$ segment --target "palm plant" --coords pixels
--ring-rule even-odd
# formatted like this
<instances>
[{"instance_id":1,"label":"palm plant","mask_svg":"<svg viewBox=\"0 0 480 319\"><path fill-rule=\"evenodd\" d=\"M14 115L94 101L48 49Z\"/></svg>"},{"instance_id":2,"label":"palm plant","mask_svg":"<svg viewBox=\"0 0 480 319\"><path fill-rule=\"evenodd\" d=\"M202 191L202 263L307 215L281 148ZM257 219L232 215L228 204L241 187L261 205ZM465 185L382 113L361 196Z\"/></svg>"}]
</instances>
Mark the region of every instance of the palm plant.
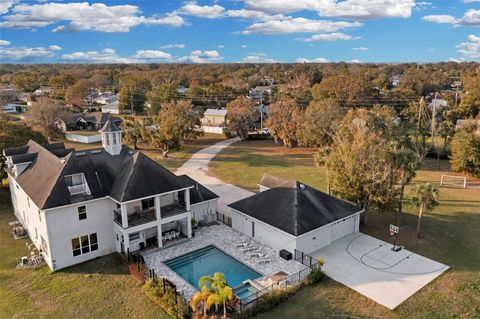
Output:
<instances>
[{"instance_id":1,"label":"palm plant","mask_svg":"<svg viewBox=\"0 0 480 319\"><path fill-rule=\"evenodd\" d=\"M192 298L190 302L190 305L193 311L197 311L196 310L199 304L203 304L203 312L205 317L207 314L208 307L207 306L207 301L211 293L209 288L205 285L201 286L201 290L196 293L195 294Z\"/></svg>"},{"instance_id":2,"label":"palm plant","mask_svg":"<svg viewBox=\"0 0 480 319\"><path fill-rule=\"evenodd\" d=\"M402 218L403 208L403 203L405 188L406 185L410 183L416 174L416 170L420 163L419 159L417 155L413 150L407 148L403 148L394 152L393 156L395 165L400 172L400 191L399 210L397 216L397 225L400 226Z\"/></svg>"},{"instance_id":3,"label":"palm plant","mask_svg":"<svg viewBox=\"0 0 480 319\"><path fill-rule=\"evenodd\" d=\"M205 307L208 311L214 304L217 312L220 304L223 304L224 314L226 318L227 307L227 303L233 299L233 289L227 285L226 278L222 273L217 272L212 276L202 276L199 280L199 285L202 289L206 287L209 291L209 295L208 295L206 300Z\"/></svg>"},{"instance_id":4,"label":"palm plant","mask_svg":"<svg viewBox=\"0 0 480 319\"><path fill-rule=\"evenodd\" d=\"M413 190L413 194L412 201L419 209L419 213L416 230L416 235L419 239L420 235L421 222L423 215L423 213L427 210L433 209L436 206L440 204L438 199L439 193L438 189L433 186L432 184L428 183L424 183L416 186Z\"/></svg>"},{"instance_id":5,"label":"palm plant","mask_svg":"<svg viewBox=\"0 0 480 319\"><path fill-rule=\"evenodd\" d=\"M227 285L223 286L218 292L219 299L223 305L224 315L225 318L227 318L227 303L231 301L232 300L234 295L233 293L233 289Z\"/></svg>"}]
</instances>

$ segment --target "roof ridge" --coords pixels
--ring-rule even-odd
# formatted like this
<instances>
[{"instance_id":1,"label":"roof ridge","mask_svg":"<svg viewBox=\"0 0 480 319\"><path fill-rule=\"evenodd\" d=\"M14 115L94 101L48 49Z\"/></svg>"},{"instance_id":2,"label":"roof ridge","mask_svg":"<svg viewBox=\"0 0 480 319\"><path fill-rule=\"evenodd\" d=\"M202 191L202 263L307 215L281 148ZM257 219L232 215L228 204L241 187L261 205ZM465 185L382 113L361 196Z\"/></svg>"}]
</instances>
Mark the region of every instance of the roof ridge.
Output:
<instances>
[{"instance_id":1,"label":"roof ridge","mask_svg":"<svg viewBox=\"0 0 480 319\"><path fill-rule=\"evenodd\" d=\"M132 169L129 171L127 183L126 183L124 188L122 191L121 201L123 201L124 196L125 194L125 190L128 189L129 185L131 182L132 177L135 170L135 165L137 165L138 161L139 154L142 153L137 151L136 153L132 154L132 160L133 164L132 165ZM129 160L129 156L125 157L125 160ZM120 168L121 170L121 167ZM115 181L114 182L115 184Z\"/></svg>"}]
</instances>

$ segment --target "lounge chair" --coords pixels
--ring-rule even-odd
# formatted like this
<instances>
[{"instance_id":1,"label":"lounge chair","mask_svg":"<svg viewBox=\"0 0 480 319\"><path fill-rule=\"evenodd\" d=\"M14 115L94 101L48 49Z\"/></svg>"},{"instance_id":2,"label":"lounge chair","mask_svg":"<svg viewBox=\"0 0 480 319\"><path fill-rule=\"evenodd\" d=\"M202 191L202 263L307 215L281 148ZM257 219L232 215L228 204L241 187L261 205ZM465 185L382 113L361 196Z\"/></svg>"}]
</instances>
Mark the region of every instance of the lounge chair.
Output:
<instances>
[{"instance_id":1,"label":"lounge chair","mask_svg":"<svg viewBox=\"0 0 480 319\"><path fill-rule=\"evenodd\" d=\"M234 245L235 248L240 248L245 247L247 246L247 242L245 241L241 241L243 242L240 242Z\"/></svg>"},{"instance_id":2,"label":"lounge chair","mask_svg":"<svg viewBox=\"0 0 480 319\"><path fill-rule=\"evenodd\" d=\"M260 259L257 259L256 262L258 264L263 264L270 263L271 259L269 258L264 258Z\"/></svg>"},{"instance_id":3,"label":"lounge chair","mask_svg":"<svg viewBox=\"0 0 480 319\"><path fill-rule=\"evenodd\" d=\"M245 253L250 252L257 249L258 247L254 245L249 245L247 246L240 250L243 252L241 253Z\"/></svg>"}]
</instances>

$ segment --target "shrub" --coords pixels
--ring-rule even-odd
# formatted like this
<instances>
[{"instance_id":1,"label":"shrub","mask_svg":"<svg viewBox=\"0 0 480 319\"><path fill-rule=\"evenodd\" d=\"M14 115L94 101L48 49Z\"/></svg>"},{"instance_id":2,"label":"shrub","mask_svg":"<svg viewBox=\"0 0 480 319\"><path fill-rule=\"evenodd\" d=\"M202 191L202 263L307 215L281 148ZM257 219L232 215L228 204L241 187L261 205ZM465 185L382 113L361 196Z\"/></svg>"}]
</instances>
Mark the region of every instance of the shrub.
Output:
<instances>
[{"instance_id":1,"label":"shrub","mask_svg":"<svg viewBox=\"0 0 480 319\"><path fill-rule=\"evenodd\" d=\"M187 317L188 308L183 299L178 297L174 289L167 285L164 285L163 281L156 282L149 278L145 283L142 290L150 299L158 305L169 315L173 318L183 319Z\"/></svg>"},{"instance_id":2,"label":"shrub","mask_svg":"<svg viewBox=\"0 0 480 319\"><path fill-rule=\"evenodd\" d=\"M314 269L316 270L312 270L308 276L306 277L305 281L307 285L312 285L324 279L325 275L321 269Z\"/></svg>"}]
</instances>

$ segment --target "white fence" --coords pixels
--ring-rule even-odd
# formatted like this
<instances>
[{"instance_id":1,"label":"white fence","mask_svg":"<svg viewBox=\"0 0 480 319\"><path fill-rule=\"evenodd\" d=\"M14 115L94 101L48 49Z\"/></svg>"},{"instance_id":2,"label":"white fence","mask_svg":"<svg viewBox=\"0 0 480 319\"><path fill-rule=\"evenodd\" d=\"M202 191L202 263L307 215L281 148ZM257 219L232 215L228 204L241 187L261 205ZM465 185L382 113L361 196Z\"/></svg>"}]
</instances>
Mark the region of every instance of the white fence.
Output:
<instances>
[{"instance_id":1,"label":"white fence","mask_svg":"<svg viewBox=\"0 0 480 319\"><path fill-rule=\"evenodd\" d=\"M202 126L202 130L206 133L223 134L224 134L224 128L220 127L212 126Z\"/></svg>"},{"instance_id":2,"label":"white fence","mask_svg":"<svg viewBox=\"0 0 480 319\"><path fill-rule=\"evenodd\" d=\"M92 135L87 136L73 133L65 133L65 136L67 140L88 144L93 143L100 142L101 140L101 136L100 134Z\"/></svg>"}]
</instances>

